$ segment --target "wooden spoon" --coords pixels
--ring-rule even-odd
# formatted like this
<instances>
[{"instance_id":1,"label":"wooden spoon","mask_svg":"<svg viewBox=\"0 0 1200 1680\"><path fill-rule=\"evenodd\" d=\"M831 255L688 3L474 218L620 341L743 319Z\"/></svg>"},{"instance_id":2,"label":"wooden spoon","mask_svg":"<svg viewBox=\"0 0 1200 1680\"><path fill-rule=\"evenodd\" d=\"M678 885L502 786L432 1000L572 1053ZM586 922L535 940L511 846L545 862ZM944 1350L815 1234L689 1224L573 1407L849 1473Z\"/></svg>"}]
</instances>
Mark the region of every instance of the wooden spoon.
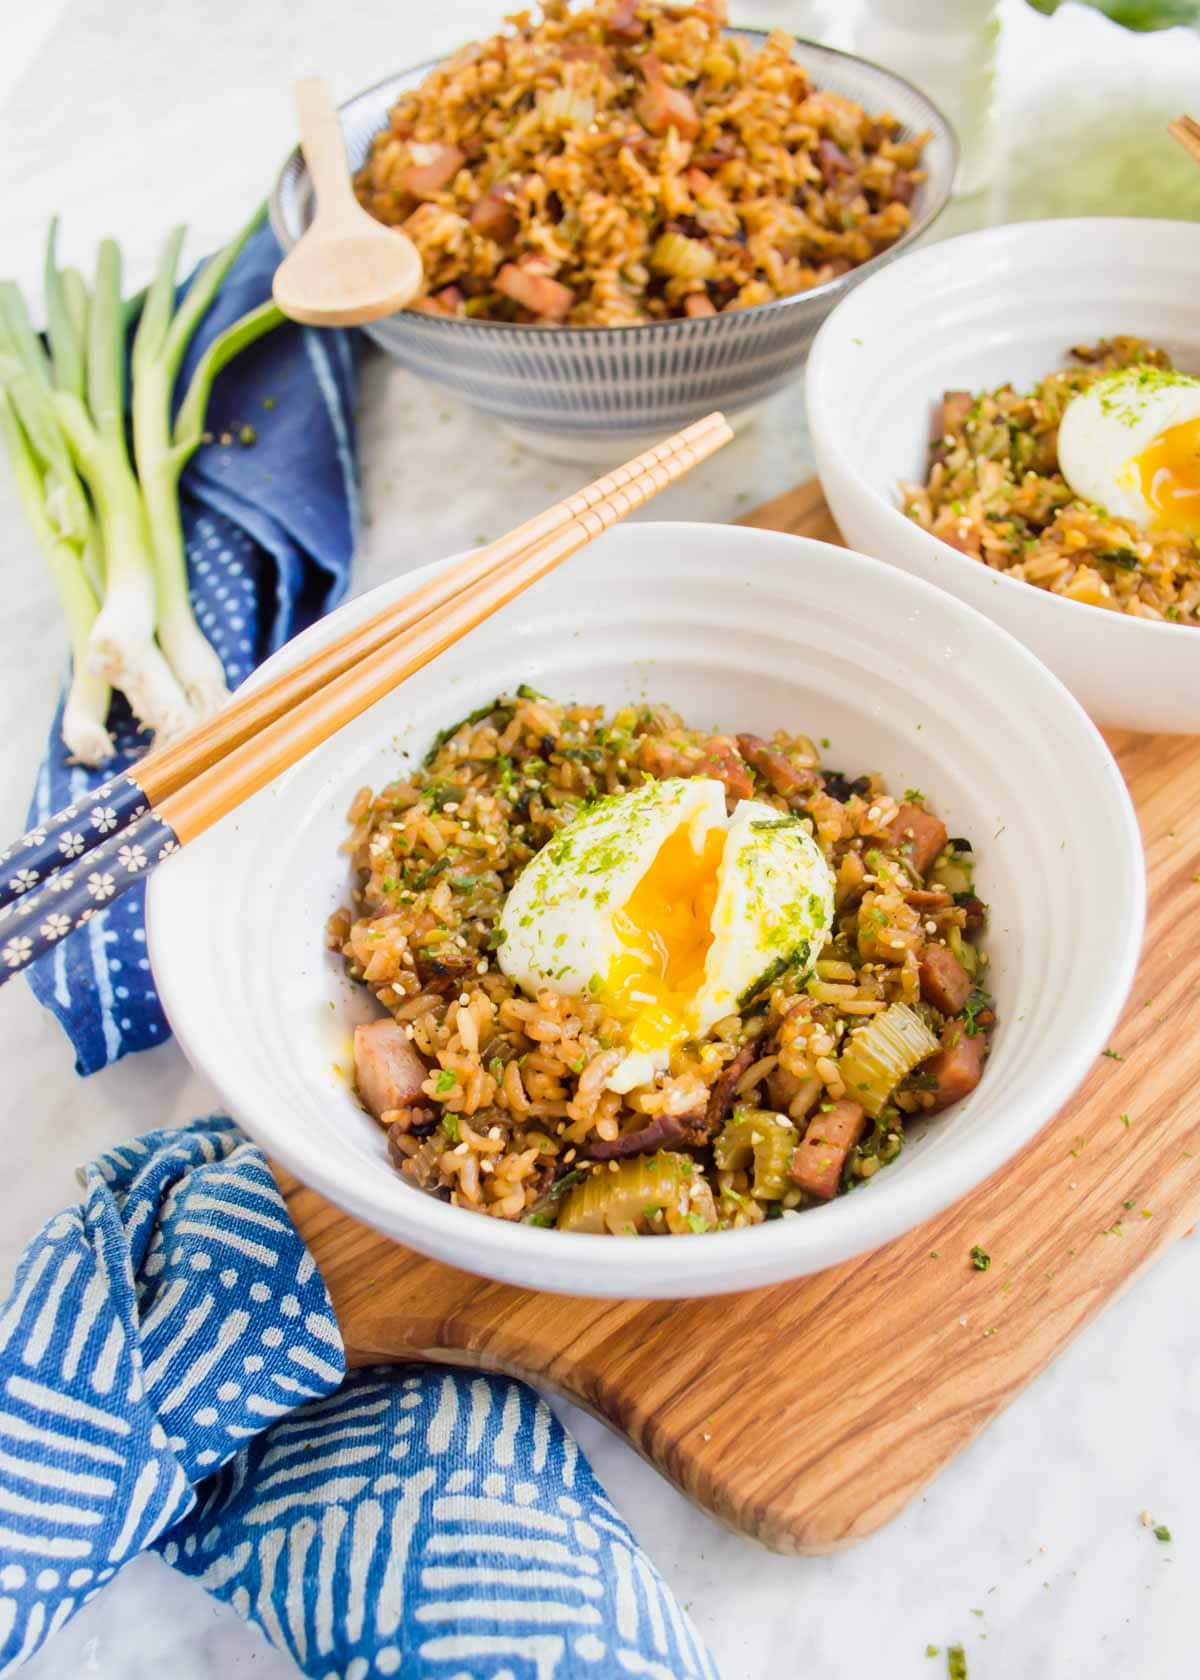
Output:
<instances>
[{"instance_id":1,"label":"wooden spoon","mask_svg":"<svg viewBox=\"0 0 1200 1680\"><path fill-rule=\"evenodd\" d=\"M303 153L316 196L316 210L310 226L274 273L273 298L283 313L296 321L321 326L347 326L376 320L405 308L422 287L423 273L420 255L408 236L375 220L359 205L353 191L339 118L327 84L319 78L306 78L296 83L295 100L300 122Z\"/></svg>"}]
</instances>

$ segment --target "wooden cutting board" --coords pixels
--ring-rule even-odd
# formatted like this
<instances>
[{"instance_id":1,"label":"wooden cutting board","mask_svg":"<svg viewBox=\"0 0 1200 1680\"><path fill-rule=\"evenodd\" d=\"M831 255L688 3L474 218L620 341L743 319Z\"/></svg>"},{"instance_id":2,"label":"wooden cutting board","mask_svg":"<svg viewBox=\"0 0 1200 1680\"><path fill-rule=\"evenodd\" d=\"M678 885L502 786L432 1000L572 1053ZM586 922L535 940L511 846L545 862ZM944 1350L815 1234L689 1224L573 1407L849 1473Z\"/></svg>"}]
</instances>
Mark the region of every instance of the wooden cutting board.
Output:
<instances>
[{"instance_id":1,"label":"wooden cutting board","mask_svg":"<svg viewBox=\"0 0 1200 1680\"><path fill-rule=\"evenodd\" d=\"M818 1275L764 1291L691 1302L611 1302L537 1294L487 1282L424 1259L356 1223L295 1181L283 1181L289 1204L330 1288L353 1362L425 1358L513 1373L561 1392L608 1422L688 1497L738 1531L782 1553L822 1553L848 1545L892 1518L1092 1317L1200 1215L1200 1045L1193 1004L1200 950L1200 739L1116 735L1109 738L1136 801L1149 860L1150 918L1143 963L1112 1047L1075 1098L1024 1152L958 1206L880 1251ZM743 523L839 541L818 485L810 482L755 511ZM986 1272L970 1262L976 1244L993 1257Z\"/></svg>"}]
</instances>

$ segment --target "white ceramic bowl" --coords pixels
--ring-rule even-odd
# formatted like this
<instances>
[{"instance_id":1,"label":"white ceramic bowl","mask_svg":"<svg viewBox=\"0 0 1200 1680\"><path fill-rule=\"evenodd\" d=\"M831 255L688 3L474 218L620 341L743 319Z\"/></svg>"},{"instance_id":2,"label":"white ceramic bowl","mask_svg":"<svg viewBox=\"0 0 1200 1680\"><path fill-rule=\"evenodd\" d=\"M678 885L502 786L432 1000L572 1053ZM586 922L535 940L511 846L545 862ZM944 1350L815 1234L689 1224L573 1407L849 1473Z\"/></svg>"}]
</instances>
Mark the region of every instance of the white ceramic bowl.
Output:
<instances>
[{"instance_id":1,"label":"white ceramic bowl","mask_svg":"<svg viewBox=\"0 0 1200 1680\"><path fill-rule=\"evenodd\" d=\"M1167 347L1183 370L1200 374L1200 224L1143 219L1082 219L1010 225L967 235L915 252L864 282L826 321L811 352L807 374L808 413L818 470L828 503L848 543L949 590L1017 635L1061 678L1099 723L1137 730L1200 733L1200 633L1191 627L1136 619L1073 602L991 570L920 529L898 507L898 482L924 480L932 412L944 389L1031 384L1062 362L1069 346L1125 332Z\"/></svg>"},{"instance_id":2,"label":"white ceramic bowl","mask_svg":"<svg viewBox=\"0 0 1200 1680\"><path fill-rule=\"evenodd\" d=\"M814 333L841 296L923 234L943 209L953 184L959 151L949 123L923 93L890 71L849 54L805 41L795 51L816 85L852 99L873 111L891 111L907 136L928 132L910 226L897 244L846 275L793 297L706 318L682 318L618 328L539 327L431 316L409 310L365 326L363 331L407 369L499 419L525 445L556 458L609 462L631 455L716 407L736 421L748 418L769 395L800 375ZM340 113L350 164L357 169L400 94L422 82L434 65L428 62L391 76L342 105ZM285 161L270 198L271 224L285 250L295 243L311 220L313 192L299 149ZM760 47L767 38L762 31L735 31Z\"/></svg>"},{"instance_id":3,"label":"white ceramic bowl","mask_svg":"<svg viewBox=\"0 0 1200 1680\"><path fill-rule=\"evenodd\" d=\"M1135 971L1144 913L1142 853L1134 813L1115 763L1091 724L1059 683L1014 640L950 596L879 562L816 542L756 530L688 524L639 524L612 530L159 870L150 886L149 925L152 966L166 1010L187 1056L222 1092L232 1113L270 1154L334 1202L398 1240L469 1271L534 1288L613 1297L679 1297L745 1289L814 1271L886 1241L942 1208L1007 1160L1061 1106L1103 1049ZM351 1023L376 1011L324 947L324 921L348 891L344 816L356 790L399 774L404 752L418 758L437 729L522 679L555 696L617 703L650 694L702 724L769 732L782 724L831 739L826 761L841 769L880 769L895 787L921 786L951 827L978 844L980 889L992 907L989 971L1001 1019L987 1073L973 1097L933 1124L868 1186L819 1209L743 1232L655 1242L562 1233L488 1219L443 1203L404 1183L388 1166L382 1131L357 1106L346 1083ZM427 576L417 571L343 608L262 667L259 680Z\"/></svg>"}]
</instances>

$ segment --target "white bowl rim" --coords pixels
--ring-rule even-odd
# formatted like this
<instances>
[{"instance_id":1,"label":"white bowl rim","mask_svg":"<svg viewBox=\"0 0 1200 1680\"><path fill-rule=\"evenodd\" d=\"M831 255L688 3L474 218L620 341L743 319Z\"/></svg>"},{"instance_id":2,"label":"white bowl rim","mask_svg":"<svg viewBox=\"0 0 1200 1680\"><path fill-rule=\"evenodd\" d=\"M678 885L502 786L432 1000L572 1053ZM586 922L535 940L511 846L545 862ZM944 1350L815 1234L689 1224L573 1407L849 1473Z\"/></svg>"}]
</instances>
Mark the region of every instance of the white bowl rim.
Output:
<instances>
[{"instance_id":1,"label":"white bowl rim","mask_svg":"<svg viewBox=\"0 0 1200 1680\"><path fill-rule=\"evenodd\" d=\"M958 173L961 150L954 126L926 92L904 77L871 59L801 37L792 37L797 49L864 66L906 91L941 126L950 156L944 182L930 184L933 194L928 208L895 242L856 267L814 288L740 310L708 317L687 318L689 328L698 338L719 330L719 323L728 319L751 320L818 298L823 300L839 291L846 295L862 282L858 279L878 272L930 229L946 208ZM421 325L451 333L464 327L479 331L488 330L497 337L538 335L541 341L566 342L677 327L681 318L606 326L569 326L550 328L534 324L420 314ZM431 71L448 61L449 53L388 73L339 104L338 115L395 81ZM287 233L277 212L284 177L297 159L303 162L299 145L291 149L277 172L269 198L269 217L274 233L286 252L294 242ZM745 26L732 26L725 32L766 42L771 31ZM414 312L403 309L384 321L396 321Z\"/></svg>"},{"instance_id":2,"label":"white bowl rim","mask_svg":"<svg viewBox=\"0 0 1200 1680\"><path fill-rule=\"evenodd\" d=\"M1108 239L1130 234L1144 240L1148 230L1179 235L1181 230L1190 230L1196 242L1200 269L1200 223L1164 218L1140 217L1078 217L1002 224L961 234L905 254L900 269L901 283L911 284L919 278L921 264L929 265L969 246L971 251L1020 243L1024 238L1062 234L1068 240L1106 233ZM826 378L826 362L837 353L833 342L844 305L869 306L871 289L893 278L882 267L849 292L818 329L806 365L806 402L811 426L822 383ZM855 457L838 449L839 461L856 492L870 499L876 507L884 509L892 529L915 530L936 544L940 554L951 556L960 568L978 567L980 562L962 554L935 534L916 525L863 477ZM1047 611L1067 615L1062 626L1065 635L1093 620L1098 608L1037 587L993 569L989 579L1011 598L1028 602L1030 594L1043 600ZM1144 640L1182 634L1197 635L1197 626L1142 618L1126 613L1107 613L1109 619L1126 627L1126 634L1140 634Z\"/></svg>"},{"instance_id":3,"label":"white bowl rim","mask_svg":"<svg viewBox=\"0 0 1200 1680\"><path fill-rule=\"evenodd\" d=\"M1077 731L1076 749L1106 763L1113 795L1114 840L1124 854L1119 879L1132 894L1122 942L1111 966L1110 1005L1091 1022L1080 1025L1052 1076L1043 1079L1037 1095L1009 1120L966 1134L935 1174L894 1178L887 1198L872 1199L869 1185L797 1217L712 1235L729 1261L733 1281L694 1286L695 1251L686 1243L659 1243L654 1249L654 1299L678 1299L739 1291L760 1285L745 1280L746 1270L773 1274L767 1284L831 1266L881 1246L944 1210L1000 1168L1042 1129L1079 1086L1105 1047L1131 989L1141 953L1146 907L1144 853L1133 802L1100 732L1064 685L1017 639L979 611L925 581L858 552L813 539L749 527L730 527L754 541L802 543L836 559L851 589L868 587L881 570L915 597L954 611L1020 666L1027 690ZM191 1064L216 1086L232 1115L266 1151L305 1184L368 1225L382 1229L378 1195L361 1194L354 1165L300 1139L282 1122L247 1123L239 1116L241 1080L225 1063L213 1070L193 1051L177 979L188 965L166 960L164 882L169 880L170 862L151 877L147 899L147 946L157 989L172 1028ZM612 1287L586 1291L607 1299L645 1299L621 1287L632 1253L613 1237L560 1231L487 1218L402 1186L418 1203L419 1221L448 1240L458 1237L462 1268L485 1277L504 1277L508 1260L519 1254L551 1262L557 1252L570 1272L615 1271ZM454 555L404 574L344 603L262 663L243 686L257 686L341 632L343 616L399 599L463 556ZM656 521L623 526L635 541L655 541ZM677 536L712 528L711 523L664 521ZM769 1248L781 1265L750 1264ZM392 1185L392 1174L379 1171L380 1186ZM547 1283L540 1292L571 1293ZM417 1243L386 1230L393 1241Z\"/></svg>"}]
</instances>

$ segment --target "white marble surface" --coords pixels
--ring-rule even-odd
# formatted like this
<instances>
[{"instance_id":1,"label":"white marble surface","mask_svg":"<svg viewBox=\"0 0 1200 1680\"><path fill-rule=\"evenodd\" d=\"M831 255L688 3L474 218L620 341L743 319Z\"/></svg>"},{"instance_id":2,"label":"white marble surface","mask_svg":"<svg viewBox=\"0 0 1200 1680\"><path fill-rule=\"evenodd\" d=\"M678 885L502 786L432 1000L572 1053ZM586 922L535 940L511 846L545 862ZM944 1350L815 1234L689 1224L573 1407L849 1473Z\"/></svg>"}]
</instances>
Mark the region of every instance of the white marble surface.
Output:
<instances>
[{"instance_id":1,"label":"white marble surface","mask_svg":"<svg viewBox=\"0 0 1200 1680\"><path fill-rule=\"evenodd\" d=\"M570 1420L605 1483L709 1639L727 1680L919 1680L946 1672L924 1649L964 1641L974 1680L1085 1680L1109 1672L1150 1680L1196 1672L1200 1641L1190 1592L1200 1557L1200 1332L1189 1310L1200 1252L1185 1241L1077 1342L908 1512L875 1538L825 1561L776 1559L698 1515L602 1426L572 1412ZM358 0L353 9L325 0L213 0L202 8L168 0L152 9L111 0L55 0L0 19L0 270L34 282L46 213L62 212L67 257L85 261L98 234L117 233L139 281L168 222L189 218L197 253L225 235L257 199L292 134L285 90L293 74L320 68L344 96L387 69L451 45L491 21L497 0ZM1155 205L1161 213L1200 214L1200 187L1161 138L1164 115L1186 107L1200 79L1200 40L1184 34L1139 43L1072 7L1051 25L1006 0L1001 133L1009 156L989 196L951 209L945 230L990 217ZM356 579L359 587L503 528L571 483L572 473L518 453L492 426L376 361L368 368L361 405L366 524ZM204 1111L212 1098L170 1045L79 1084L58 1029L19 983L0 992L0 1275L42 1218L73 1195L73 1165L125 1134ZM296 1671L227 1611L154 1560L138 1560L26 1670L31 1677L284 1679ZM0 715L3 719L0 833L17 830L61 671L63 646L49 587L0 468ZM810 467L798 389L703 473L656 502L653 515L723 520L800 480ZM738 18L804 27L805 4L735 5ZM1144 1507L1172 1526L1174 1543L1161 1546L1137 1520ZM851 8L823 2L820 9L844 38Z\"/></svg>"}]
</instances>

